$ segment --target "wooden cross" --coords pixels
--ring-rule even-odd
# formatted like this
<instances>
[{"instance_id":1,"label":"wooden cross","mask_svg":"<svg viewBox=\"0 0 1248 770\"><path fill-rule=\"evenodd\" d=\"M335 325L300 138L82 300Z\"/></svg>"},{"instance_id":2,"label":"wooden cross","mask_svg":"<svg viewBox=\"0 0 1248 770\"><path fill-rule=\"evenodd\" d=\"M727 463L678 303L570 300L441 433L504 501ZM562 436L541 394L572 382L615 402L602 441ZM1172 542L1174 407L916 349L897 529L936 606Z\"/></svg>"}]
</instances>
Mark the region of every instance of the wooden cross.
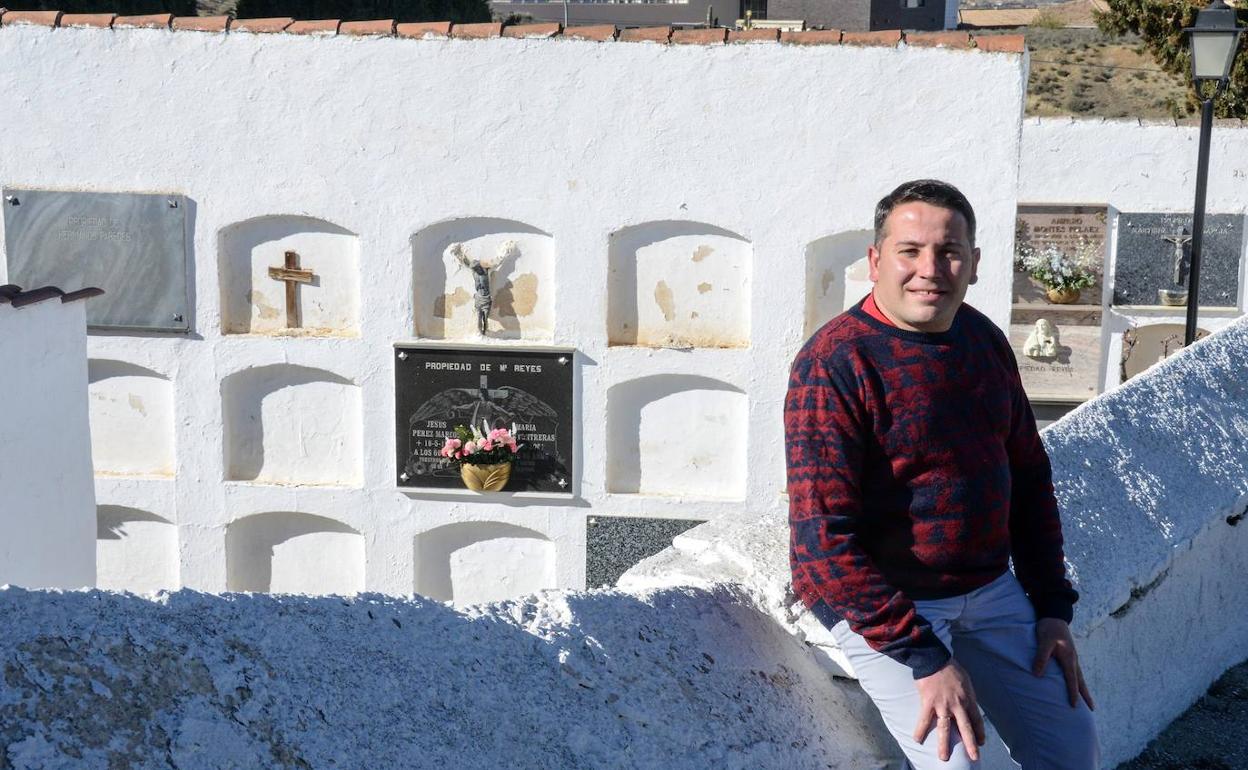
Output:
<instances>
[{"instance_id":1,"label":"wooden cross","mask_svg":"<svg viewBox=\"0 0 1248 770\"><path fill-rule=\"evenodd\" d=\"M284 267L268 267L268 273L271 278L285 282L286 328L301 328L301 317L297 291L299 283L311 283L315 277L312 271L299 268L299 255L294 251L286 251Z\"/></svg>"}]
</instances>

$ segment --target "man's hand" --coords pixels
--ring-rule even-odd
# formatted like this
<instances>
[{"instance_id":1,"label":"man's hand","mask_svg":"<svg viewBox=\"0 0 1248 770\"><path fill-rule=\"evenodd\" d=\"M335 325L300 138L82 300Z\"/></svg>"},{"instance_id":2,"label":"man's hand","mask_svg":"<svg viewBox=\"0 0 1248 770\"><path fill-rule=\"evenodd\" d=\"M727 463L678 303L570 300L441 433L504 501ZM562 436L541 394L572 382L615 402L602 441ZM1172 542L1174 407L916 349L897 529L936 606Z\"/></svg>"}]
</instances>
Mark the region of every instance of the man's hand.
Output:
<instances>
[{"instance_id":1,"label":"man's hand","mask_svg":"<svg viewBox=\"0 0 1248 770\"><path fill-rule=\"evenodd\" d=\"M952 729L957 729L970 759L975 762L979 757L978 747L985 743L984 724L978 708L971 681L965 670L951 658L947 665L936 673L915 681L921 700L919 719L913 736L917 742L924 743L934 724L937 729L938 741L937 751L940 759L947 762L950 758Z\"/></svg>"},{"instance_id":2,"label":"man's hand","mask_svg":"<svg viewBox=\"0 0 1248 770\"><path fill-rule=\"evenodd\" d=\"M1080 695L1091 710L1096 708L1082 675L1074 642L1068 624L1062 620L1054 618L1040 618L1036 624L1037 652L1032 671L1035 676L1041 676L1050 657L1054 658L1062 668L1067 687L1069 701L1072 708L1076 706Z\"/></svg>"}]
</instances>

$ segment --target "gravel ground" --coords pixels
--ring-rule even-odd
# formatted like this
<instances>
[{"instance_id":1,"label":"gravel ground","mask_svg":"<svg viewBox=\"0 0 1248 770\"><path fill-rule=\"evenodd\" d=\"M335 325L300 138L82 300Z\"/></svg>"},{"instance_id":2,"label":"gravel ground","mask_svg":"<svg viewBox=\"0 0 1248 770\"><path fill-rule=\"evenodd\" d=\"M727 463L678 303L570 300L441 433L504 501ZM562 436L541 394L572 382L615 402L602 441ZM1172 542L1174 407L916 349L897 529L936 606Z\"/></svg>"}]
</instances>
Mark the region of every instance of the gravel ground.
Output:
<instances>
[{"instance_id":1,"label":"gravel ground","mask_svg":"<svg viewBox=\"0 0 1248 770\"><path fill-rule=\"evenodd\" d=\"M1117 770L1241 770L1248 767L1248 660L1229 670L1212 685L1206 695L1175 721L1136 758L1118 766Z\"/></svg>"}]
</instances>

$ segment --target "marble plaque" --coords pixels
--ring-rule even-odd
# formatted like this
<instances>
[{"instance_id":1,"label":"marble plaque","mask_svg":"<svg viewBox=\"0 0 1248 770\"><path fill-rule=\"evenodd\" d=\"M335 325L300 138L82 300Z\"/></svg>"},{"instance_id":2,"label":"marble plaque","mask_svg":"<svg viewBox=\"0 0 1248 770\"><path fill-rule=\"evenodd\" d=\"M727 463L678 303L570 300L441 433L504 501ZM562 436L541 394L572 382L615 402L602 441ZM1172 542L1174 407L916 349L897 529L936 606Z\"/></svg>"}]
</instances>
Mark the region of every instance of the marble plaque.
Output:
<instances>
[{"instance_id":1,"label":"marble plaque","mask_svg":"<svg viewBox=\"0 0 1248 770\"><path fill-rule=\"evenodd\" d=\"M397 485L406 488L464 488L457 466L443 459L438 453L457 424L480 426L484 419L491 427L515 427L520 446L505 492L573 493L573 469L572 457L575 414L573 391L574 351L548 351L443 347L433 348L395 346L397 440Z\"/></svg>"},{"instance_id":2,"label":"marble plaque","mask_svg":"<svg viewBox=\"0 0 1248 770\"><path fill-rule=\"evenodd\" d=\"M1100 255L1097 281L1091 286L1081 289L1081 304L1099 304L1102 296L1101 279L1107 227L1107 207L1103 205L1055 205L1019 204L1016 218L1016 249L1026 244L1038 249L1053 245L1073 256L1081 246ZM1014 303L1045 303L1043 287L1016 268L1014 279Z\"/></svg>"},{"instance_id":3,"label":"marble plaque","mask_svg":"<svg viewBox=\"0 0 1248 770\"><path fill-rule=\"evenodd\" d=\"M670 546L674 537L702 523L698 520L610 516L593 516L587 521L586 544L586 588L613 587L621 575L636 564Z\"/></svg>"},{"instance_id":4,"label":"marble plaque","mask_svg":"<svg viewBox=\"0 0 1248 770\"><path fill-rule=\"evenodd\" d=\"M1031 400L1073 403L1087 400L1097 395L1101 368L1101 333L1099 313L1095 313L1095 325L1080 322L1088 319L1058 312L1047 312L1038 308L1033 313L1021 314L1016 311L1014 321L1010 327L1009 339L1014 350L1025 391Z\"/></svg>"},{"instance_id":5,"label":"marble plaque","mask_svg":"<svg viewBox=\"0 0 1248 770\"><path fill-rule=\"evenodd\" d=\"M1187 289L1191 255L1192 217L1190 213L1121 213L1119 221L1115 266L1114 305L1161 306L1158 291ZM1235 307L1238 301L1240 262L1244 234L1242 215L1206 215L1200 268L1199 305L1203 307Z\"/></svg>"},{"instance_id":6,"label":"marble plaque","mask_svg":"<svg viewBox=\"0 0 1248 770\"><path fill-rule=\"evenodd\" d=\"M183 195L67 192L5 188L3 202L8 281L26 288L53 285L67 291L94 285L106 292L86 305L87 322L90 327L158 331L189 331L191 318L187 266L187 201Z\"/></svg>"}]
</instances>

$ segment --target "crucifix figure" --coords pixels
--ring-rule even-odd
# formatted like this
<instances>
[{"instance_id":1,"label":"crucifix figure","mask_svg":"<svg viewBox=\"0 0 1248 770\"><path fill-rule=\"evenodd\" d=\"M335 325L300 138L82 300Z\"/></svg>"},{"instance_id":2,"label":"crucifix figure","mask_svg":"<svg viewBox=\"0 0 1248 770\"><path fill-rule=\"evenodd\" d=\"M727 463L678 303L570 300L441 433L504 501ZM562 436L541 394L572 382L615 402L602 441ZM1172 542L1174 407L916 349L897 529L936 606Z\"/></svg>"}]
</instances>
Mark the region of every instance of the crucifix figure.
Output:
<instances>
[{"instance_id":1,"label":"crucifix figure","mask_svg":"<svg viewBox=\"0 0 1248 770\"><path fill-rule=\"evenodd\" d=\"M509 240L502 243L493 258L474 258L467 254L462 243L453 243L448 247L446 254L473 273L474 281L474 308L477 314L477 323L479 334L486 335L488 327L488 320L493 304L493 299L490 283L490 275L506 260L516 258L520 253L515 241Z\"/></svg>"},{"instance_id":2,"label":"crucifix figure","mask_svg":"<svg viewBox=\"0 0 1248 770\"><path fill-rule=\"evenodd\" d=\"M1188 233L1186 228L1182 228L1179 232L1169 236L1162 236L1162 240L1174 244L1173 284L1177 285L1181 285L1184 280L1185 251L1184 246L1190 243L1192 239L1192 235Z\"/></svg>"},{"instance_id":3,"label":"crucifix figure","mask_svg":"<svg viewBox=\"0 0 1248 770\"><path fill-rule=\"evenodd\" d=\"M286 328L301 328L300 306L298 300L298 283L311 283L316 276L310 270L299 268L299 255L294 251L285 251L284 267L268 267L268 273L271 278L285 282Z\"/></svg>"}]
</instances>

